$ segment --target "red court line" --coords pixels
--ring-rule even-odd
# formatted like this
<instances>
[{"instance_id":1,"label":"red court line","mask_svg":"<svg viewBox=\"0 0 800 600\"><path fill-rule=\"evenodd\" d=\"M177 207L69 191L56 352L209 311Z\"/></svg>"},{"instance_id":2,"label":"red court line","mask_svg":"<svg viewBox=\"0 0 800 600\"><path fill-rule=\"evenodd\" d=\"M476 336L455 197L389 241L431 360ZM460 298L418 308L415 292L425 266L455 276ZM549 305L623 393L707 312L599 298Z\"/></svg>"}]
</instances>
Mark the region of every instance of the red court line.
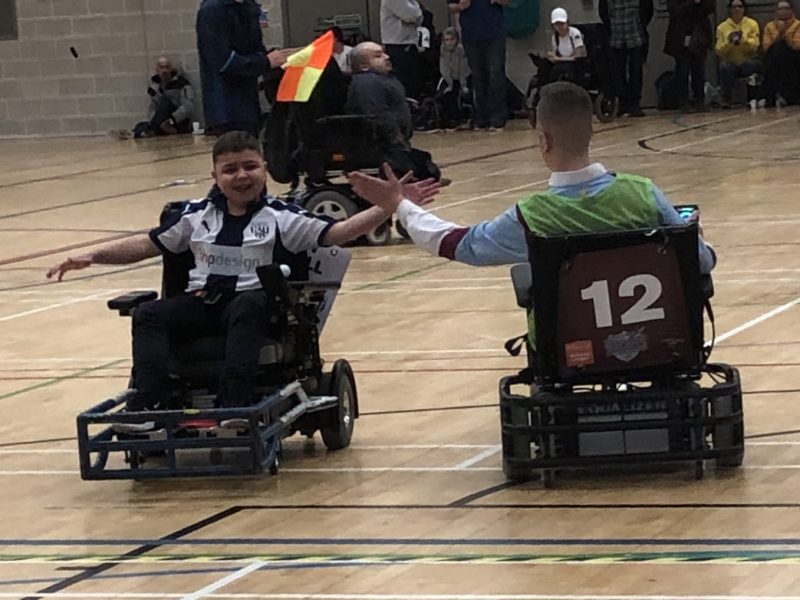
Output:
<instances>
[{"instance_id":1,"label":"red court line","mask_svg":"<svg viewBox=\"0 0 800 600\"><path fill-rule=\"evenodd\" d=\"M12 264L56 254L63 252L79 249L103 243L122 239L143 233L144 230L140 231L122 233L115 235L79 243L69 245L25 255L4 259L0 259L0 266L5 265Z\"/></svg>"}]
</instances>

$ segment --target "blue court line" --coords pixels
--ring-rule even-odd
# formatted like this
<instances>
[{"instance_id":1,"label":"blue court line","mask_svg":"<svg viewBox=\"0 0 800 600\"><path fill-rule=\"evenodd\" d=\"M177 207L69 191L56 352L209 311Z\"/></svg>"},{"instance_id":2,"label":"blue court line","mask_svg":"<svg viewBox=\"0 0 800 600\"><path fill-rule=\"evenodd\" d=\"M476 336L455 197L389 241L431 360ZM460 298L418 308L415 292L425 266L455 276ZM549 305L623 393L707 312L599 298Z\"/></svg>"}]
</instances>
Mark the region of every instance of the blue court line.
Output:
<instances>
[{"instance_id":1,"label":"blue court line","mask_svg":"<svg viewBox=\"0 0 800 600\"><path fill-rule=\"evenodd\" d=\"M603 538L599 539L563 538L480 538L473 539L427 538L245 538L171 539L148 539L128 538L103 540L99 539L0 539L0 546L131 546L199 546L246 545L285 546L300 545L339 546L343 545L362 546L414 545L419 546L796 546L800 545L800 538L665 538L661 539L645 538Z\"/></svg>"}]
</instances>

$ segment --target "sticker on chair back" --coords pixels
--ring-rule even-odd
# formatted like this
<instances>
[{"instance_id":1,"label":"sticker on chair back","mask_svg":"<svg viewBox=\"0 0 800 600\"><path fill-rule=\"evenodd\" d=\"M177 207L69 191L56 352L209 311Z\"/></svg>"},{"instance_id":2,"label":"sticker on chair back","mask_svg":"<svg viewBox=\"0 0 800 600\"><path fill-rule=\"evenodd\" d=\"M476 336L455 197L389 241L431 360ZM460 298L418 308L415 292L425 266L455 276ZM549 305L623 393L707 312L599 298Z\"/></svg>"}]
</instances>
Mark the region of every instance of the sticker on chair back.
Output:
<instances>
[{"instance_id":1,"label":"sticker on chair back","mask_svg":"<svg viewBox=\"0 0 800 600\"><path fill-rule=\"evenodd\" d=\"M569 342L564 344L565 363L567 367L571 368L580 367L584 367L595 363L593 344L591 340L581 340Z\"/></svg>"}]
</instances>

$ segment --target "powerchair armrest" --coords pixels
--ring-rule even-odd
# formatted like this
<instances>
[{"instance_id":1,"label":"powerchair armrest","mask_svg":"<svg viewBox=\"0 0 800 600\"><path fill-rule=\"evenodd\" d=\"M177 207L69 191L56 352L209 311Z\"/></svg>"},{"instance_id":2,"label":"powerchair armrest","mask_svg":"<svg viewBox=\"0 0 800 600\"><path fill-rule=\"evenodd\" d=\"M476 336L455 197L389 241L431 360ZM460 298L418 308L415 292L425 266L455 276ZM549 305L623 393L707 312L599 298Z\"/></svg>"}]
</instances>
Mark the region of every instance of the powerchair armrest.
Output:
<instances>
[{"instance_id":1,"label":"powerchair armrest","mask_svg":"<svg viewBox=\"0 0 800 600\"><path fill-rule=\"evenodd\" d=\"M142 303L154 300L158 298L158 293L155 291L132 291L108 301L107 305L109 309L118 311L120 316L131 316L133 310Z\"/></svg>"}]
</instances>

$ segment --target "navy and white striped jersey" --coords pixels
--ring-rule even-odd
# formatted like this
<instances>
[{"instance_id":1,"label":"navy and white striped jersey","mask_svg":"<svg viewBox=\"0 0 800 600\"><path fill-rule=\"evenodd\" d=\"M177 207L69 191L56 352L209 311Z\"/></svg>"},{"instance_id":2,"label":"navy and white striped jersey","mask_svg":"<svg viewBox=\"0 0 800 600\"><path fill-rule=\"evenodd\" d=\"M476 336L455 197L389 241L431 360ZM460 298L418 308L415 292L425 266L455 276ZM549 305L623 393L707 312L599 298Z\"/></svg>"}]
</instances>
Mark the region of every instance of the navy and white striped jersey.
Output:
<instances>
[{"instance_id":1,"label":"navy and white striped jersey","mask_svg":"<svg viewBox=\"0 0 800 600\"><path fill-rule=\"evenodd\" d=\"M313 215L295 205L282 202L265 194L251 206L245 215L235 216L228 213L224 196L219 192L206 199L187 202L185 209L173 219L150 231L149 236L161 251L177 254L190 250L194 255L196 267L190 271L187 292L202 290L226 291L230 292L257 289L261 286L255 270L260 266L272 264L275 256L283 251L297 253L323 246L323 239L334 222Z\"/></svg>"}]
</instances>

